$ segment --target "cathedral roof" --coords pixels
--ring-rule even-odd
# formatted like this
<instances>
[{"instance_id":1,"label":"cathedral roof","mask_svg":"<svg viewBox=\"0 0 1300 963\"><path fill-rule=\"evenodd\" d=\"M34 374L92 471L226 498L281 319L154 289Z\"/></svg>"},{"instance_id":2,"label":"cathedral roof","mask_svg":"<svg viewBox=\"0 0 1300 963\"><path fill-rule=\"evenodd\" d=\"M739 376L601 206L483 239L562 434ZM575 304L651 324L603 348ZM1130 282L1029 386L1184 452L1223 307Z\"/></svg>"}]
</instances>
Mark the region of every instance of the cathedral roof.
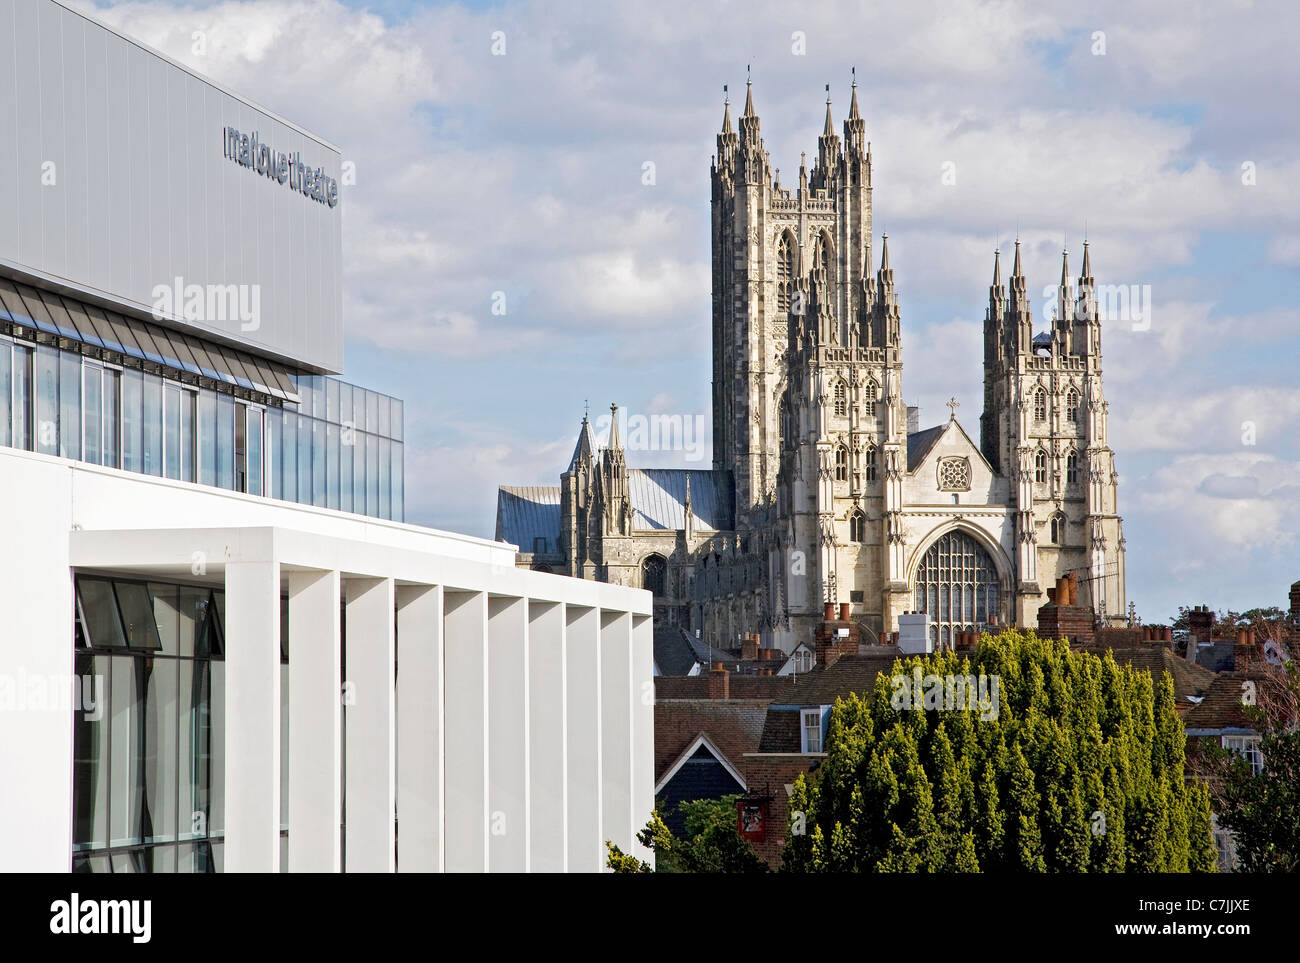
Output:
<instances>
[{"instance_id":1,"label":"cathedral roof","mask_svg":"<svg viewBox=\"0 0 1300 963\"><path fill-rule=\"evenodd\" d=\"M943 434L948 425L941 425L913 433L908 434L907 448L909 473L917 470L931 449Z\"/></svg>"},{"instance_id":2,"label":"cathedral roof","mask_svg":"<svg viewBox=\"0 0 1300 963\"><path fill-rule=\"evenodd\" d=\"M634 469L628 471L628 491L634 515L633 528L674 531L685 529L685 506L687 482L690 478L691 504L695 529L729 530L733 527L728 513L729 475L722 471L681 469Z\"/></svg>"},{"instance_id":3,"label":"cathedral roof","mask_svg":"<svg viewBox=\"0 0 1300 963\"><path fill-rule=\"evenodd\" d=\"M561 527L561 490L559 486L501 486L498 491L496 527L495 539L516 545L522 553L534 552L535 539L542 538L546 542L541 552L554 555L559 552L558 540Z\"/></svg>"}]
</instances>

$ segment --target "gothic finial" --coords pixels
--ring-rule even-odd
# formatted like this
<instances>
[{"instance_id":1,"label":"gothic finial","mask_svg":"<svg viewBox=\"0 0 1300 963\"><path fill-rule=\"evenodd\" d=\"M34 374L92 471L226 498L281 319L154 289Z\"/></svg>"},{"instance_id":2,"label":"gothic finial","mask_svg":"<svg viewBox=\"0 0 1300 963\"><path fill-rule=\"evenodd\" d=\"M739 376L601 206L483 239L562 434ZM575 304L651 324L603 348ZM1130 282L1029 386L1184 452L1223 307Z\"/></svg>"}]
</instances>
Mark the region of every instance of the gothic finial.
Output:
<instances>
[{"instance_id":1,"label":"gothic finial","mask_svg":"<svg viewBox=\"0 0 1300 963\"><path fill-rule=\"evenodd\" d=\"M1000 265L1000 251L995 247L995 262L993 280L993 286L997 287L1001 285Z\"/></svg>"},{"instance_id":2,"label":"gothic finial","mask_svg":"<svg viewBox=\"0 0 1300 963\"><path fill-rule=\"evenodd\" d=\"M752 82L750 79L750 68L747 64L747 86L746 101L744 117L756 117L752 99Z\"/></svg>"},{"instance_id":3,"label":"gothic finial","mask_svg":"<svg viewBox=\"0 0 1300 963\"><path fill-rule=\"evenodd\" d=\"M856 89L856 67L852 68L853 75L851 101L849 115L849 120L856 120L861 119L859 111Z\"/></svg>"},{"instance_id":4,"label":"gothic finial","mask_svg":"<svg viewBox=\"0 0 1300 963\"><path fill-rule=\"evenodd\" d=\"M722 128L722 133L731 133L732 129L732 125L729 107L728 86L723 84L724 96L724 118Z\"/></svg>"},{"instance_id":5,"label":"gothic finial","mask_svg":"<svg viewBox=\"0 0 1300 963\"><path fill-rule=\"evenodd\" d=\"M1020 249L1020 241L1017 235L1015 243L1015 255L1012 274L1012 277L1022 277Z\"/></svg>"},{"instance_id":6,"label":"gothic finial","mask_svg":"<svg viewBox=\"0 0 1300 963\"><path fill-rule=\"evenodd\" d=\"M612 417L609 446L610 449L615 450L621 447L619 436L618 411L618 407L616 403L611 403L610 409Z\"/></svg>"},{"instance_id":7,"label":"gothic finial","mask_svg":"<svg viewBox=\"0 0 1300 963\"><path fill-rule=\"evenodd\" d=\"M883 233L882 236L880 271L886 271L890 269L889 258L887 244L887 233Z\"/></svg>"},{"instance_id":8,"label":"gothic finial","mask_svg":"<svg viewBox=\"0 0 1300 963\"><path fill-rule=\"evenodd\" d=\"M1068 249L1063 252L1063 262L1061 280L1061 286L1066 286L1069 282Z\"/></svg>"},{"instance_id":9,"label":"gothic finial","mask_svg":"<svg viewBox=\"0 0 1300 963\"><path fill-rule=\"evenodd\" d=\"M1082 271L1082 276L1086 278L1091 278L1092 274L1090 262L1089 243L1085 238L1084 245L1084 249Z\"/></svg>"},{"instance_id":10,"label":"gothic finial","mask_svg":"<svg viewBox=\"0 0 1300 963\"><path fill-rule=\"evenodd\" d=\"M954 397L951 397L949 402L945 403L950 408L952 413L949 420L955 421L955 417L956 409L961 405Z\"/></svg>"},{"instance_id":11,"label":"gothic finial","mask_svg":"<svg viewBox=\"0 0 1300 963\"><path fill-rule=\"evenodd\" d=\"M826 104L826 115L823 135L829 137L834 135L834 128L832 118L830 92L830 85L826 84L827 97Z\"/></svg>"}]
</instances>

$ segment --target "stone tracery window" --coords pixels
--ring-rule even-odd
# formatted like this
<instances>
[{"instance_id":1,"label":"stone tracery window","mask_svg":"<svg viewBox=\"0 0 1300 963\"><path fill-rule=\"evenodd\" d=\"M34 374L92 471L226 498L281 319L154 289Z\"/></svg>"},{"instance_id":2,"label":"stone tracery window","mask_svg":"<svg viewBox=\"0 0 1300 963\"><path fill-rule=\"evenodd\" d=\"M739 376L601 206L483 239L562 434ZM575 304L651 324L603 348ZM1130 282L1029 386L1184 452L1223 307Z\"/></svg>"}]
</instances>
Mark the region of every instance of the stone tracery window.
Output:
<instances>
[{"instance_id":1,"label":"stone tracery window","mask_svg":"<svg viewBox=\"0 0 1300 963\"><path fill-rule=\"evenodd\" d=\"M833 391L834 407L834 414L838 417L845 417L847 414L847 387L843 381L836 381Z\"/></svg>"},{"instance_id":2,"label":"stone tracery window","mask_svg":"<svg viewBox=\"0 0 1300 963\"><path fill-rule=\"evenodd\" d=\"M915 609L929 614L931 622L931 638L936 644L951 647L957 632L981 630L988 625L990 617L999 615L1000 583L994 561L975 538L965 532L955 531L941 536L930 548L918 564L915 575Z\"/></svg>"},{"instance_id":3,"label":"stone tracery window","mask_svg":"<svg viewBox=\"0 0 1300 963\"><path fill-rule=\"evenodd\" d=\"M1068 393L1067 397L1066 410L1067 420L1072 423L1078 423L1079 396L1075 390L1071 389Z\"/></svg>"},{"instance_id":4,"label":"stone tracery window","mask_svg":"<svg viewBox=\"0 0 1300 963\"><path fill-rule=\"evenodd\" d=\"M873 446L867 449L865 455L865 477L867 481L872 482L876 481L877 477L877 449Z\"/></svg>"},{"instance_id":5,"label":"stone tracery window","mask_svg":"<svg viewBox=\"0 0 1300 963\"><path fill-rule=\"evenodd\" d=\"M859 510L854 509L850 514L850 541L860 543L866 541L866 519L864 514Z\"/></svg>"},{"instance_id":6,"label":"stone tracery window","mask_svg":"<svg viewBox=\"0 0 1300 963\"><path fill-rule=\"evenodd\" d=\"M1034 420L1037 422L1045 422L1047 419L1047 410L1046 393L1041 386L1036 388L1033 393L1033 400Z\"/></svg>"},{"instance_id":7,"label":"stone tracery window","mask_svg":"<svg viewBox=\"0 0 1300 963\"><path fill-rule=\"evenodd\" d=\"M1078 456L1076 451L1072 450L1067 454L1066 465L1066 478L1067 484L1072 485L1076 484L1078 480Z\"/></svg>"},{"instance_id":8,"label":"stone tracery window","mask_svg":"<svg viewBox=\"0 0 1300 963\"><path fill-rule=\"evenodd\" d=\"M835 457L835 481L848 481L849 465L848 451L845 446L841 445L836 448Z\"/></svg>"},{"instance_id":9,"label":"stone tracery window","mask_svg":"<svg viewBox=\"0 0 1300 963\"><path fill-rule=\"evenodd\" d=\"M1042 484L1047 482L1047 456L1044 451L1040 450L1035 454L1035 482Z\"/></svg>"},{"instance_id":10,"label":"stone tracery window","mask_svg":"<svg viewBox=\"0 0 1300 963\"><path fill-rule=\"evenodd\" d=\"M653 554L648 556L643 560L641 568L641 587L650 591L654 597L659 598L666 596L666 561L661 555Z\"/></svg>"},{"instance_id":11,"label":"stone tracery window","mask_svg":"<svg viewBox=\"0 0 1300 963\"><path fill-rule=\"evenodd\" d=\"M778 245L777 264L777 308L783 320L790 313L794 274L794 254L790 236L788 232L782 235Z\"/></svg>"},{"instance_id":12,"label":"stone tracery window","mask_svg":"<svg viewBox=\"0 0 1300 963\"><path fill-rule=\"evenodd\" d=\"M940 459L938 466L938 477L940 489L944 491L968 491L971 486L971 468L969 459L961 457L948 457Z\"/></svg>"}]
</instances>

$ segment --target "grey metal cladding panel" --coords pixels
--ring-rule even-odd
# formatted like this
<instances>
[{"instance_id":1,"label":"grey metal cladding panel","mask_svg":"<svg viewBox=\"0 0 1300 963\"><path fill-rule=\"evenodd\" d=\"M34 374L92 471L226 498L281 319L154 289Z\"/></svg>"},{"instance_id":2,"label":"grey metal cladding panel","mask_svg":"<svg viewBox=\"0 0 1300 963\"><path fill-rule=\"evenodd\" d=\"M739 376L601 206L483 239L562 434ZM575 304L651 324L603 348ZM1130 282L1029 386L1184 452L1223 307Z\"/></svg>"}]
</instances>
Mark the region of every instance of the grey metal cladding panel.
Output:
<instances>
[{"instance_id":1,"label":"grey metal cladding panel","mask_svg":"<svg viewBox=\"0 0 1300 963\"><path fill-rule=\"evenodd\" d=\"M0 163L0 261L102 293L146 312L152 308L155 287L181 277L185 283L258 285L262 323L244 331L238 318L174 323L260 351L335 372L342 364L341 209L327 207L223 157L221 128L228 124L257 134L277 152L300 153L305 164L323 167L337 179L340 160L336 150L52 0L0 0L0 127L6 135ZM56 163L57 185L41 187L41 163Z\"/></svg>"},{"instance_id":2,"label":"grey metal cladding panel","mask_svg":"<svg viewBox=\"0 0 1300 963\"><path fill-rule=\"evenodd\" d=\"M66 9L58 8L63 34L63 59L66 76L66 92L62 102L67 150L65 161L60 170L60 191L65 194L68 211L66 222L66 264L68 277L86 277L89 271L89 222L82 212L88 210L88 149L87 126L88 100L79 93L88 90L84 42L84 20Z\"/></svg>"},{"instance_id":3,"label":"grey metal cladding panel","mask_svg":"<svg viewBox=\"0 0 1300 963\"><path fill-rule=\"evenodd\" d=\"M17 211L18 243L15 260L38 262L45 258L40 246L42 241L40 167L42 149L40 137L41 123L38 87L37 7L33 2L14 3L15 27L12 68L17 88L17 98L12 143L17 162L16 181L18 186Z\"/></svg>"},{"instance_id":4,"label":"grey metal cladding panel","mask_svg":"<svg viewBox=\"0 0 1300 963\"><path fill-rule=\"evenodd\" d=\"M15 12L13 0L4 0L0 5L0 77L0 130L3 134L3 147L0 151L0 211L8 212L0 218L0 252L18 250L18 219L14 214L18 209L18 155L11 142L18 136L17 119L18 85L15 81L17 32L14 27Z\"/></svg>"},{"instance_id":5,"label":"grey metal cladding panel","mask_svg":"<svg viewBox=\"0 0 1300 963\"><path fill-rule=\"evenodd\" d=\"M558 552L558 540L561 524L561 489L557 486L502 486L498 492L497 538L514 544L523 552L533 552L535 538L544 538L546 542L545 552Z\"/></svg>"},{"instance_id":6,"label":"grey metal cladding panel","mask_svg":"<svg viewBox=\"0 0 1300 963\"><path fill-rule=\"evenodd\" d=\"M87 200L85 208L86 270L82 277L90 284L101 289L108 289L114 251L111 241L110 216L116 201L110 197L110 167L114 159L111 152L98 151L93 145L109 144L112 118L109 108L109 62L108 35L86 24L82 32L84 79L86 93L84 174Z\"/></svg>"},{"instance_id":7,"label":"grey metal cladding panel","mask_svg":"<svg viewBox=\"0 0 1300 963\"><path fill-rule=\"evenodd\" d=\"M69 156L64 115L65 56L63 46L62 8L43 2L38 8L38 102L41 115L39 180L35 181L40 199L42 230L39 246L48 270L63 277L68 274L67 233L69 208L65 181L78 164ZM46 181L51 174L54 180L52 185Z\"/></svg>"},{"instance_id":8,"label":"grey metal cladding panel","mask_svg":"<svg viewBox=\"0 0 1300 963\"><path fill-rule=\"evenodd\" d=\"M130 271L137 241L132 235L132 201L129 181L131 161L125 143L115 150L104 150L103 159L108 175L108 188L105 197L108 202L107 235L106 239L109 255L108 265L100 287L110 291L127 291L131 282ZM106 41L107 82L106 109L110 118L105 145L117 139L118 133L128 131L131 112L128 59L129 45L119 37L108 33Z\"/></svg>"}]
</instances>

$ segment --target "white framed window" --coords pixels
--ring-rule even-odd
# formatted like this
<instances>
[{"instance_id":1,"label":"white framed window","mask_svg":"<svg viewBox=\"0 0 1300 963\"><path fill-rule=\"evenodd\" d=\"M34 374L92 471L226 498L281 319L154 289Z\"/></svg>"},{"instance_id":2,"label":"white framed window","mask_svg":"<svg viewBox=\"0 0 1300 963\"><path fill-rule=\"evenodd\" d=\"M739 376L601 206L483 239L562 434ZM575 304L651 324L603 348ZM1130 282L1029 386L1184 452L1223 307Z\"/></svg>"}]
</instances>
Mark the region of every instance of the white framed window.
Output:
<instances>
[{"instance_id":1,"label":"white framed window","mask_svg":"<svg viewBox=\"0 0 1300 963\"><path fill-rule=\"evenodd\" d=\"M1264 762L1260 746L1260 735L1226 735L1221 738L1223 748L1236 753L1246 759L1250 765L1252 775L1257 776L1263 772Z\"/></svg>"},{"instance_id":2,"label":"white framed window","mask_svg":"<svg viewBox=\"0 0 1300 963\"><path fill-rule=\"evenodd\" d=\"M805 753L822 753L822 713L820 708L801 709L801 751Z\"/></svg>"}]
</instances>

